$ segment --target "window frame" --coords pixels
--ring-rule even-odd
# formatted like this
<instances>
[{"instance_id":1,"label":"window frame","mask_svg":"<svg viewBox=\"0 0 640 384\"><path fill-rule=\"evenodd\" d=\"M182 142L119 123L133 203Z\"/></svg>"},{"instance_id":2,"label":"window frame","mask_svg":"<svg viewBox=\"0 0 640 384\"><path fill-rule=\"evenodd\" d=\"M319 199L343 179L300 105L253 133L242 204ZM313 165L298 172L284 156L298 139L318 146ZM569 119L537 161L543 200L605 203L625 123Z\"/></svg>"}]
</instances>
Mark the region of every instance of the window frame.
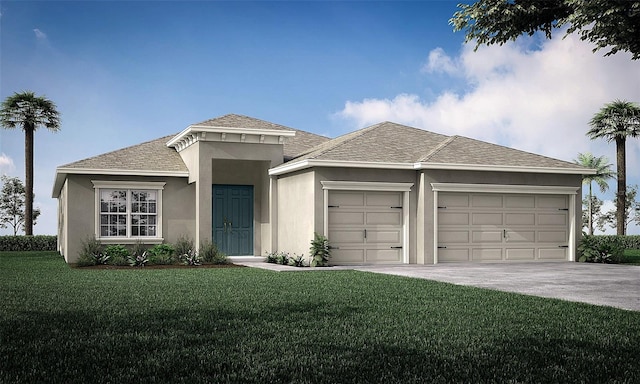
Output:
<instances>
[{"instance_id":1,"label":"window frame","mask_svg":"<svg viewBox=\"0 0 640 384\"><path fill-rule=\"evenodd\" d=\"M92 180L95 195L94 210L94 233L96 238L104 243L112 243L123 244L140 242L148 244L157 244L163 242L162 213L162 193L166 182L146 182L124 181L112 181ZM126 236L101 236L101 192L105 190L122 190L126 191ZM132 236L132 216L145 214L149 213L132 212L132 191L151 191L156 193L156 210L155 214L156 220L156 231L155 236Z\"/></svg>"}]
</instances>

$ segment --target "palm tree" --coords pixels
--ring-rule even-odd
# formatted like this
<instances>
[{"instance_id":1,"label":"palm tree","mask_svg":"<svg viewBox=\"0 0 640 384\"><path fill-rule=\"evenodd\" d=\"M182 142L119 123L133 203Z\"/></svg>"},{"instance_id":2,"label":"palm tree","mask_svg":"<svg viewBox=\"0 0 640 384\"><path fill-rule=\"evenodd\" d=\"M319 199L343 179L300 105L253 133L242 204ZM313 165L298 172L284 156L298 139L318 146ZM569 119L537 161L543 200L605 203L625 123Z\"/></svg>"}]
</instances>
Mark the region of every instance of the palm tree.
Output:
<instances>
[{"instance_id":1,"label":"palm tree","mask_svg":"<svg viewBox=\"0 0 640 384\"><path fill-rule=\"evenodd\" d=\"M607 180L615 177L615 172L611 171L612 164L608 164L608 159L604 156L596 157L588 152L586 153L579 153L577 158L574 162L584 167L597 170L595 174L583 176L583 183L589 185L588 204L588 221L589 235L593 235L593 224L592 201L592 182L594 181L599 185L601 192L605 192L609 188Z\"/></svg>"},{"instance_id":2,"label":"palm tree","mask_svg":"<svg viewBox=\"0 0 640 384\"><path fill-rule=\"evenodd\" d=\"M593 117L589 123L591 128L586 134L592 139L603 138L610 142L615 141L616 145L617 177L616 211L617 235L625 235L625 225L626 180L626 137L640 137L640 106L632 102L621 100L616 100L607 104Z\"/></svg>"},{"instance_id":3,"label":"palm tree","mask_svg":"<svg viewBox=\"0 0 640 384\"><path fill-rule=\"evenodd\" d=\"M29 236L33 234L33 162L34 132L38 127L43 126L49 130L55 132L60 129L60 123L59 114L54 103L44 97L39 97L30 91L25 91L21 93L14 93L14 95L6 98L3 102L0 111L0 125L8 129L13 129L20 126L25 133L25 182L26 186L25 205L25 235Z\"/></svg>"}]
</instances>

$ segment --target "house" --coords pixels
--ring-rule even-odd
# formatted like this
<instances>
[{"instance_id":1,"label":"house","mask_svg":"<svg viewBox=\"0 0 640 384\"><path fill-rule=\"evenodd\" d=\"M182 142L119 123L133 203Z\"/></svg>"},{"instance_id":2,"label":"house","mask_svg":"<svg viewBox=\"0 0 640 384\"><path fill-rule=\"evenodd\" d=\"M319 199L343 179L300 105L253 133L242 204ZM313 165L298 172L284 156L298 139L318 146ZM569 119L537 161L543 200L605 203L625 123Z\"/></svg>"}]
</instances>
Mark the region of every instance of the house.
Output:
<instances>
[{"instance_id":1,"label":"house","mask_svg":"<svg viewBox=\"0 0 640 384\"><path fill-rule=\"evenodd\" d=\"M103 244L119 244L175 242L180 236L190 236L197 244L212 239L227 255L260 256L275 250L307 255L314 232L326 235L332 246L332 264L410 263L425 264L452 262L575 261L576 246L581 232L581 177L594 171L571 163L460 136L447 136L386 121L333 139L240 115L230 114L188 126L183 132L57 167L53 193L59 204L58 247L67 262L76 262L83 241L95 235Z\"/></svg>"}]
</instances>

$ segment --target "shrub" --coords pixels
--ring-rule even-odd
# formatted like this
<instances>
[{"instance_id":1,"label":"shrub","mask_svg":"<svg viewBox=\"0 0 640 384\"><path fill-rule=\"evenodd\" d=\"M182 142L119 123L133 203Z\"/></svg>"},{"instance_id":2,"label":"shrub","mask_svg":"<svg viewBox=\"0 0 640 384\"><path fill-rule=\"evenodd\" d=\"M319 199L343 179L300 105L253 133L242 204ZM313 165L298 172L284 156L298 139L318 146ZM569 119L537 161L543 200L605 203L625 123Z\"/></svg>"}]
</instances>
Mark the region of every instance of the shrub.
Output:
<instances>
[{"instance_id":1,"label":"shrub","mask_svg":"<svg viewBox=\"0 0 640 384\"><path fill-rule=\"evenodd\" d=\"M276 255L276 263L279 264L284 265L288 265L289 263L289 254L286 252L281 252Z\"/></svg>"},{"instance_id":2,"label":"shrub","mask_svg":"<svg viewBox=\"0 0 640 384\"><path fill-rule=\"evenodd\" d=\"M183 255L187 254L192 250L194 249L194 245L193 240L189 237L185 235L181 235L178 239L176 243L174 245L175 254L179 257Z\"/></svg>"},{"instance_id":3,"label":"shrub","mask_svg":"<svg viewBox=\"0 0 640 384\"><path fill-rule=\"evenodd\" d=\"M579 261L583 262L604 263L619 263L622 259L625 247L621 238L623 236L608 236L604 239L599 236L584 236L578 248L580 254Z\"/></svg>"},{"instance_id":4,"label":"shrub","mask_svg":"<svg viewBox=\"0 0 640 384\"><path fill-rule=\"evenodd\" d=\"M37 235L35 236L0 236L0 251L57 251L57 236L43 235Z\"/></svg>"},{"instance_id":5,"label":"shrub","mask_svg":"<svg viewBox=\"0 0 640 384\"><path fill-rule=\"evenodd\" d=\"M640 249L640 235L627 235L623 236L613 235L583 235L583 240L587 238L595 244L608 243L614 242L618 244L626 249Z\"/></svg>"},{"instance_id":6,"label":"shrub","mask_svg":"<svg viewBox=\"0 0 640 384\"><path fill-rule=\"evenodd\" d=\"M277 257L278 253L276 252L270 252L266 254L265 262L270 263L276 264L277 262Z\"/></svg>"},{"instance_id":7,"label":"shrub","mask_svg":"<svg viewBox=\"0 0 640 384\"><path fill-rule=\"evenodd\" d=\"M172 264L176 262L175 253L174 247L168 244L158 244L148 250L149 258L149 263L163 265Z\"/></svg>"},{"instance_id":8,"label":"shrub","mask_svg":"<svg viewBox=\"0 0 640 384\"><path fill-rule=\"evenodd\" d=\"M314 238L311 242L310 253L311 251L311 266L328 266L330 255L330 248L328 239L324 236L314 232Z\"/></svg>"},{"instance_id":9,"label":"shrub","mask_svg":"<svg viewBox=\"0 0 640 384\"><path fill-rule=\"evenodd\" d=\"M297 267L306 267L307 265L303 255L298 255L294 254L294 256L289 258L289 265Z\"/></svg>"},{"instance_id":10,"label":"shrub","mask_svg":"<svg viewBox=\"0 0 640 384\"><path fill-rule=\"evenodd\" d=\"M186 253L180 256L182 261L187 265L193 266L197 266L201 265L201 261L200 257L197 252L191 249Z\"/></svg>"},{"instance_id":11,"label":"shrub","mask_svg":"<svg viewBox=\"0 0 640 384\"><path fill-rule=\"evenodd\" d=\"M144 267L148 262L149 260L147 251L143 251L142 253L135 253L135 252L131 255L127 256L127 261L130 266L140 267Z\"/></svg>"},{"instance_id":12,"label":"shrub","mask_svg":"<svg viewBox=\"0 0 640 384\"><path fill-rule=\"evenodd\" d=\"M226 255L220 251L215 243L210 241L206 241L203 243L201 243L199 250L199 255L203 262L215 264L226 264L228 261Z\"/></svg>"},{"instance_id":13,"label":"shrub","mask_svg":"<svg viewBox=\"0 0 640 384\"><path fill-rule=\"evenodd\" d=\"M116 265L128 265L128 258L130 255L130 253L125 246L121 245L110 245L104 248L104 254L110 257L109 264Z\"/></svg>"},{"instance_id":14,"label":"shrub","mask_svg":"<svg viewBox=\"0 0 640 384\"><path fill-rule=\"evenodd\" d=\"M110 257L103 252L101 242L94 237L96 236L91 236L81 241L81 249L78 256L79 256L78 260L76 264L79 266L85 266L101 264L105 264Z\"/></svg>"}]
</instances>

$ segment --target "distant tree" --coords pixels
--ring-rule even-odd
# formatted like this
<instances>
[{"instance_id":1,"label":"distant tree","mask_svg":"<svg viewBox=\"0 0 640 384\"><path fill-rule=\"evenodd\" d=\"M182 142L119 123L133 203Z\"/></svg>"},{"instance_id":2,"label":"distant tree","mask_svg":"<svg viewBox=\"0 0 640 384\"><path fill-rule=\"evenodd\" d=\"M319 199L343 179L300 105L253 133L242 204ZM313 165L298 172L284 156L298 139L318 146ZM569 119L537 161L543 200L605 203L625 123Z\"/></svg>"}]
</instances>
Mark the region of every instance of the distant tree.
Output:
<instances>
[{"instance_id":1,"label":"distant tree","mask_svg":"<svg viewBox=\"0 0 640 384\"><path fill-rule=\"evenodd\" d=\"M603 205L603 200L594 195L589 198L589 196L583 198L582 203L583 208L582 213L582 228L586 228L591 232L588 234L593 234L592 228L602 214L601 209ZM591 207L591 213L588 209L590 203Z\"/></svg>"},{"instance_id":2,"label":"distant tree","mask_svg":"<svg viewBox=\"0 0 640 384\"><path fill-rule=\"evenodd\" d=\"M583 184L589 184L588 199L587 198L588 208L588 227L589 235L593 235L593 208L591 203L593 202L592 183L594 180L599 186L602 193L606 192L609 188L607 180L615 177L615 172L611 171L612 164L608 164L608 159L604 156L597 157L588 152L586 153L579 153L575 163L588 168L595 169L596 173L592 175L583 175Z\"/></svg>"},{"instance_id":3,"label":"distant tree","mask_svg":"<svg viewBox=\"0 0 640 384\"><path fill-rule=\"evenodd\" d=\"M586 134L592 139L603 138L610 142L615 141L616 145L617 177L617 191L616 198L617 220L616 226L618 235L625 235L624 215L626 211L625 205L626 199L626 141L627 137L636 137L640 136L640 106L633 102L618 100L605 105L591 120L589 124L591 128Z\"/></svg>"},{"instance_id":4,"label":"distant tree","mask_svg":"<svg viewBox=\"0 0 640 384\"><path fill-rule=\"evenodd\" d=\"M0 227L4 228L11 227L15 236L22 230L25 220L25 197L26 193L25 188L21 180L15 177L9 177L4 174L1 178L3 185L0 191ZM40 213L40 209L36 208L33 211L33 216L32 221L34 226Z\"/></svg>"},{"instance_id":5,"label":"distant tree","mask_svg":"<svg viewBox=\"0 0 640 384\"><path fill-rule=\"evenodd\" d=\"M632 60L640 59L640 1L628 0L479 0L472 4L458 4L459 9L449 21L456 31L465 30L465 42L476 41L476 49L481 45L503 44L525 34L530 36L539 31L544 33L547 39L551 39L553 30L567 26L566 35L577 32L582 40L586 40L595 45L594 52L605 47L609 49L605 56L611 55L621 51L629 51L632 55Z\"/></svg>"},{"instance_id":6,"label":"distant tree","mask_svg":"<svg viewBox=\"0 0 640 384\"><path fill-rule=\"evenodd\" d=\"M624 213L623 230L626 233L627 228L630 223L634 222L640 226L640 201L636 200L638 189L638 185L634 185L627 188L626 201L626 209ZM618 230L617 209L615 209L600 213L597 218L597 225L600 230L604 231L606 225L614 229Z\"/></svg>"},{"instance_id":7,"label":"distant tree","mask_svg":"<svg viewBox=\"0 0 640 384\"><path fill-rule=\"evenodd\" d=\"M60 125L59 114L54 103L46 98L37 96L32 92L26 91L21 93L16 93L12 96L8 97L4 100L0 109L0 125L8 129L13 129L19 127L25 132L25 174L26 190L25 213L25 234L29 236L33 234L33 181L34 177L33 162L34 134L36 129L41 126L45 127L49 130L55 132L60 129Z\"/></svg>"}]
</instances>

